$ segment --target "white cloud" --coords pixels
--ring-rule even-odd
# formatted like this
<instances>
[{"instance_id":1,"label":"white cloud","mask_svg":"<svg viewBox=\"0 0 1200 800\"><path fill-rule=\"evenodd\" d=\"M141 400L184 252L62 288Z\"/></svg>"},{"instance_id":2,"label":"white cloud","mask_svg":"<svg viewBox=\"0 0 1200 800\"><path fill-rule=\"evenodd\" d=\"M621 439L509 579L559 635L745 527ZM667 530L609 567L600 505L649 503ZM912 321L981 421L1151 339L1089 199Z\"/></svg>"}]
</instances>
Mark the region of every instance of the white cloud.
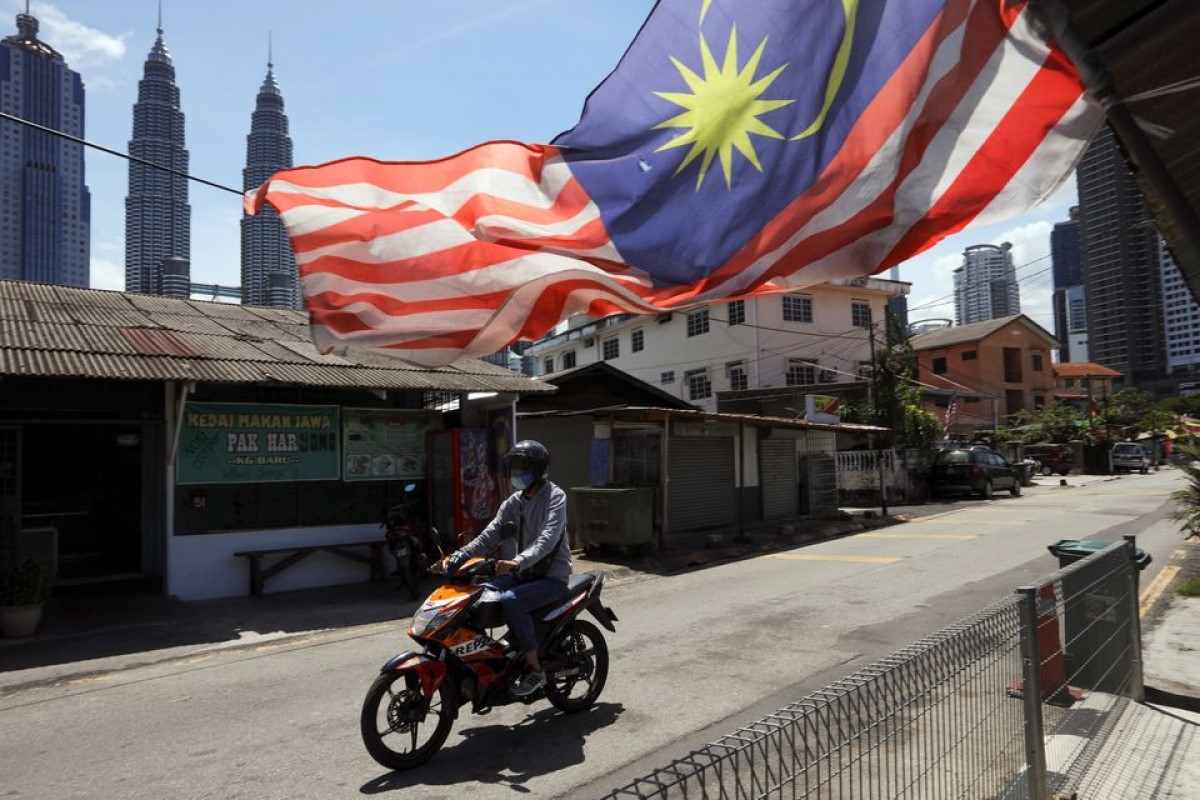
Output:
<instances>
[{"instance_id":1,"label":"white cloud","mask_svg":"<svg viewBox=\"0 0 1200 800\"><path fill-rule=\"evenodd\" d=\"M39 2L33 12L39 23L39 38L49 43L62 54L73 70L80 71L118 62L124 58L126 51L125 40L129 37L128 33L116 37L73 20L54 5Z\"/></svg>"}]
</instances>

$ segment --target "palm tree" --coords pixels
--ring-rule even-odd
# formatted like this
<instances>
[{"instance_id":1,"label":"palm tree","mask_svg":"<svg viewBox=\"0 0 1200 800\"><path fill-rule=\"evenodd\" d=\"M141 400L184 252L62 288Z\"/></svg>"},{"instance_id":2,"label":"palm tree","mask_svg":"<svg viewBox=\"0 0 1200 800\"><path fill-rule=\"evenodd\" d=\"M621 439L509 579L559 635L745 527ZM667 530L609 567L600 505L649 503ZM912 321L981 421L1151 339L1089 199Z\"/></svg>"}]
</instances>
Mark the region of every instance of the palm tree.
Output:
<instances>
[{"instance_id":1,"label":"palm tree","mask_svg":"<svg viewBox=\"0 0 1200 800\"><path fill-rule=\"evenodd\" d=\"M1174 491L1170 496L1176 505L1171 517L1180 522L1180 527L1186 533L1185 538L1200 537L1200 447L1189 445L1180 445L1177 449L1189 459L1180 465L1187 478L1187 484L1184 488Z\"/></svg>"}]
</instances>

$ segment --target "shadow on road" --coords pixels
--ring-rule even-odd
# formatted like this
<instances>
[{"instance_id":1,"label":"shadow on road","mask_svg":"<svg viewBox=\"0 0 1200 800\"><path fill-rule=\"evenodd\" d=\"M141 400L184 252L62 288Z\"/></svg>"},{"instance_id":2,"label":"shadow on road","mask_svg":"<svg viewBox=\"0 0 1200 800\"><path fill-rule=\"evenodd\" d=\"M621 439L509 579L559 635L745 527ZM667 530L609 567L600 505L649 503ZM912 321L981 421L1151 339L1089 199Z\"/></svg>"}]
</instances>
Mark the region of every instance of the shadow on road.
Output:
<instances>
[{"instance_id":1,"label":"shadow on road","mask_svg":"<svg viewBox=\"0 0 1200 800\"><path fill-rule=\"evenodd\" d=\"M463 728L456 738L453 732L445 747L428 763L412 770L388 772L364 784L359 791L364 794L377 794L402 790L414 786L450 786L473 782L484 784L503 784L517 792L530 792L526 785L533 778L558 771L585 762L584 745L588 735L614 723L625 709L622 704L601 702L586 711L575 714L565 714L551 707L538 710L514 726L500 724ZM470 722L470 715L463 713L458 722Z\"/></svg>"}]
</instances>

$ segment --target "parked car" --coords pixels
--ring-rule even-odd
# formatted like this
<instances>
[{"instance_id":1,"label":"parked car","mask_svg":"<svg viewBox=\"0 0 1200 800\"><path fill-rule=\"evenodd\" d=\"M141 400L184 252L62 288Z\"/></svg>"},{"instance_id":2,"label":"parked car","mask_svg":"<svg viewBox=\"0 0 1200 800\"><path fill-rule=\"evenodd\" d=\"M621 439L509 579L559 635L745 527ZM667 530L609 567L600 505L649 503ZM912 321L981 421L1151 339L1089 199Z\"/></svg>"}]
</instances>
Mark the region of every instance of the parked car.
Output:
<instances>
[{"instance_id":1,"label":"parked car","mask_svg":"<svg viewBox=\"0 0 1200 800\"><path fill-rule=\"evenodd\" d=\"M1024 453L1026 458L1031 458L1039 462L1041 466L1040 471L1042 475L1050 475L1056 473L1066 477L1074 466L1074 451L1071 446L1064 444L1041 443L1024 446Z\"/></svg>"},{"instance_id":2,"label":"parked car","mask_svg":"<svg viewBox=\"0 0 1200 800\"><path fill-rule=\"evenodd\" d=\"M1124 470L1131 471L1136 470L1143 474L1147 473L1152 464L1149 454L1143 446L1134 442L1120 442L1113 445L1111 452L1111 462L1114 473L1118 473Z\"/></svg>"},{"instance_id":3,"label":"parked car","mask_svg":"<svg viewBox=\"0 0 1200 800\"><path fill-rule=\"evenodd\" d=\"M936 456L930 475L930 490L935 494L949 492L972 493L988 499L995 489L1006 489L1014 496L1021 495L1021 482L1019 473L1012 463L990 448L982 446L973 446L941 450Z\"/></svg>"}]
</instances>

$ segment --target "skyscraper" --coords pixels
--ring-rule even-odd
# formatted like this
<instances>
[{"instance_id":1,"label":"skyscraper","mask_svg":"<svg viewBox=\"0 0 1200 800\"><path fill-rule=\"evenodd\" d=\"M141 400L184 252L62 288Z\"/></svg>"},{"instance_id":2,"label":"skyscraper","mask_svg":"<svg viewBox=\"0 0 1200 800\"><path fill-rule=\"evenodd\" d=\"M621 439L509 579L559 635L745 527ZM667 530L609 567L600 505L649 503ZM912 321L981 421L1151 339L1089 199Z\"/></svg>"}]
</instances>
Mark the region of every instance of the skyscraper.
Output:
<instances>
[{"instance_id":1,"label":"skyscraper","mask_svg":"<svg viewBox=\"0 0 1200 800\"><path fill-rule=\"evenodd\" d=\"M1085 151L1077 169L1082 249L1086 288L1089 360L1122 372L1125 384L1154 391L1164 389L1165 365L1161 268L1159 236L1144 201L1123 158L1113 131L1105 124Z\"/></svg>"},{"instance_id":2,"label":"skyscraper","mask_svg":"<svg viewBox=\"0 0 1200 800\"><path fill-rule=\"evenodd\" d=\"M1054 286L1052 300L1055 325L1055 336L1062 344L1059 350L1059 362L1088 361L1086 305L1080 238L1079 209L1072 206L1069 220L1055 224L1051 234L1051 249L1053 282Z\"/></svg>"},{"instance_id":3,"label":"skyscraper","mask_svg":"<svg viewBox=\"0 0 1200 800\"><path fill-rule=\"evenodd\" d=\"M90 278L90 194L85 182L84 148L78 143L10 121L0 121L0 279L88 287ZM26 12L16 16L18 33L0 41L0 109L15 117L80 138L84 135L85 90L79 75L68 67L62 55L38 38L38 20Z\"/></svg>"},{"instance_id":4,"label":"skyscraper","mask_svg":"<svg viewBox=\"0 0 1200 800\"><path fill-rule=\"evenodd\" d=\"M964 251L962 266L954 270L955 310L956 324L965 325L1021 313L1019 291L1011 254L1011 245L1006 242L999 246L985 244L967 247Z\"/></svg>"},{"instance_id":5,"label":"skyscraper","mask_svg":"<svg viewBox=\"0 0 1200 800\"><path fill-rule=\"evenodd\" d=\"M288 237L275 209L268 205L256 216L243 216L241 223L241 279L243 304L297 308L302 306L296 261ZM282 96L273 72L273 65L269 56L267 72L259 91L247 141L246 165L243 171L243 189L248 190L258 187L276 172L293 166L293 150Z\"/></svg>"},{"instance_id":6,"label":"skyscraper","mask_svg":"<svg viewBox=\"0 0 1200 800\"><path fill-rule=\"evenodd\" d=\"M155 42L145 62L143 79L139 80L137 101L133 108L133 129L128 151L135 158L149 163L129 162L129 186L126 200L125 273L125 291L188 297L187 287L190 275L190 206L188 202L188 182L189 154L185 147L184 115L180 107L180 96L170 55L163 42L160 18ZM163 281L169 264L171 278ZM169 171L151 165L166 167Z\"/></svg>"}]
</instances>

